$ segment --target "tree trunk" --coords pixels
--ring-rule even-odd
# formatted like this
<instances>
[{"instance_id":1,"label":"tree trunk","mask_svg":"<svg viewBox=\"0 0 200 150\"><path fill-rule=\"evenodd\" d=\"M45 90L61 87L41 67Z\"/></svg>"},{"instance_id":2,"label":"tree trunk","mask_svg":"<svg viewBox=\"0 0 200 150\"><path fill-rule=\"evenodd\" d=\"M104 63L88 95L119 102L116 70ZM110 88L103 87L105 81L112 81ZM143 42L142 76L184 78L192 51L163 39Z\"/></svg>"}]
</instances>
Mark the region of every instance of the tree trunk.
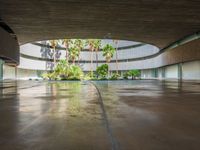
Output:
<instances>
[{"instance_id":1,"label":"tree trunk","mask_svg":"<svg viewBox=\"0 0 200 150\"><path fill-rule=\"evenodd\" d=\"M98 66L98 50L96 50L96 70Z\"/></svg>"},{"instance_id":2,"label":"tree trunk","mask_svg":"<svg viewBox=\"0 0 200 150\"><path fill-rule=\"evenodd\" d=\"M90 57L91 62L90 67L91 73L93 76L93 49L92 49Z\"/></svg>"},{"instance_id":3,"label":"tree trunk","mask_svg":"<svg viewBox=\"0 0 200 150\"><path fill-rule=\"evenodd\" d=\"M66 44L66 60L68 63L68 44Z\"/></svg>"},{"instance_id":4,"label":"tree trunk","mask_svg":"<svg viewBox=\"0 0 200 150\"><path fill-rule=\"evenodd\" d=\"M65 55L67 63L69 62L69 51L68 53L69 47L69 43L67 43L69 42L65 43L66 53L66 57Z\"/></svg>"},{"instance_id":5,"label":"tree trunk","mask_svg":"<svg viewBox=\"0 0 200 150\"><path fill-rule=\"evenodd\" d=\"M115 40L116 48L116 72L118 75L118 40Z\"/></svg>"},{"instance_id":6,"label":"tree trunk","mask_svg":"<svg viewBox=\"0 0 200 150\"><path fill-rule=\"evenodd\" d=\"M116 72L118 75L118 52L117 51L118 49L116 47Z\"/></svg>"},{"instance_id":7,"label":"tree trunk","mask_svg":"<svg viewBox=\"0 0 200 150\"><path fill-rule=\"evenodd\" d=\"M53 47L54 55L54 69L56 65L56 52L55 47Z\"/></svg>"},{"instance_id":8,"label":"tree trunk","mask_svg":"<svg viewBox=\"0 0 200 150\"><path fill-rule=\"evenodd\" d=\"M80 63L80 54L78 57L78 66Z\"/></svg>"},{"instance_id":9,"label":"tree trunk","mask_svg":"<svg viewBox=\"0 0 200 150\"><path fill-rule=\"evenodd\" d=\"M108 79L110 74L109 66L109 62L107 62L108 68Z\"/></svg>"}]
</instances>

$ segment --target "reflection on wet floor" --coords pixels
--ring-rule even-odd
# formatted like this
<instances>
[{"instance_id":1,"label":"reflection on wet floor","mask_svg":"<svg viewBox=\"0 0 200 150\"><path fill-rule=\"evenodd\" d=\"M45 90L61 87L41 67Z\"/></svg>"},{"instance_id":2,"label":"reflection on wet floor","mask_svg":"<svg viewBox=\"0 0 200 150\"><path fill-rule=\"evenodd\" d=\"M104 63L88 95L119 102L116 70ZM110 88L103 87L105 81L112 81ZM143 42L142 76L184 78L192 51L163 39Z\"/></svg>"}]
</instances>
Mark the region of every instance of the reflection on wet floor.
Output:
<instances>
[{"instance_id":1,"label":"reflection on wet floor","mask_svg":"<svg viewBox=\"0 0 200 150\"><path fill-rule=\"evenodd\" d=\"M106 124L102 109L100 105L98 92L94 85L89 82L69 81L55 81L50 82L44 81L5 81L0 83L0 115L1 119L0 128L0 150L15 150L30 149L45 150L66 149L70 150L89 149L101 150L112 149L131 149L153 150L157 149L164 150L173 150L182 149L199 150L200 146L200 83L183 83L167 81L145 80L138 80L136 81L99 81L93 82L99 90L102 98L105 111L110 129L110 131L106 130ZM112 140L108 131L113 133L112 134L117 146L113 146Z\"/></svg>"}]
</instances>

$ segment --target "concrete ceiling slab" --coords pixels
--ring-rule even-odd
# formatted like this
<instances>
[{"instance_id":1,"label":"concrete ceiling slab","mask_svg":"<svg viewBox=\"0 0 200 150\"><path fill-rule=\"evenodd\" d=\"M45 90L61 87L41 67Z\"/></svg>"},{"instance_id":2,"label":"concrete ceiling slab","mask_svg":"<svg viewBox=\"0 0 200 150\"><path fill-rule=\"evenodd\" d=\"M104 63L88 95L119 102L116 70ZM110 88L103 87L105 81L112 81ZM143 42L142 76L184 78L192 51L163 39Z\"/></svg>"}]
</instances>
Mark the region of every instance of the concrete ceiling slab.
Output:
<instances>
[{"instance_id":1,"label":"concrete ceiling slab","mask_svg":"<svg viewBox=\"0 0 200 150\"><path fill-rule=\"evenodd\" d=\"M200 30L200 1L196 0L181 0L177 1L171 0L114 0L99 1L95 0L0 0L0 18L7 23L12 30L16 33L20 44L41 40L64 38L111 38L131 40L144 42L156 45L160 48L164 48L169 44L183 37L196 32Z\"/></svg>"}]
</instances>

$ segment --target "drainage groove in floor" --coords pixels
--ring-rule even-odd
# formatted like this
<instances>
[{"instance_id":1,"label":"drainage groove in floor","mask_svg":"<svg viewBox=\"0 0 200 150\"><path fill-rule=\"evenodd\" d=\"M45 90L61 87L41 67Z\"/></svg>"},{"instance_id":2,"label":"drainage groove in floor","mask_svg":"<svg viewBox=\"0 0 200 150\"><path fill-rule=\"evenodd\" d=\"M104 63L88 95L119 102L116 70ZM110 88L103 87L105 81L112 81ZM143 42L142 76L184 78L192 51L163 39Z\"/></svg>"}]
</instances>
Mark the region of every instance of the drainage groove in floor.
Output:
<instances>
[{"instance_id":1,"label":"drainage groove in floor","mask_svg":"<svg viewBox=\"0 0 200 150\"><path fill-rule=\"evenodd\" d=\"M112 145L112 150L120 150L119 145L115 138L114 138L112 130L109 123L107 115L103 101L100 91L96 85L95 83L90 81L89 83L93 85L97 91L99 97L98 100L102 111L102 115L105 122L105 125L107 130L108 136L109 134L110 141Z\"/></svg>"}]
</instances>

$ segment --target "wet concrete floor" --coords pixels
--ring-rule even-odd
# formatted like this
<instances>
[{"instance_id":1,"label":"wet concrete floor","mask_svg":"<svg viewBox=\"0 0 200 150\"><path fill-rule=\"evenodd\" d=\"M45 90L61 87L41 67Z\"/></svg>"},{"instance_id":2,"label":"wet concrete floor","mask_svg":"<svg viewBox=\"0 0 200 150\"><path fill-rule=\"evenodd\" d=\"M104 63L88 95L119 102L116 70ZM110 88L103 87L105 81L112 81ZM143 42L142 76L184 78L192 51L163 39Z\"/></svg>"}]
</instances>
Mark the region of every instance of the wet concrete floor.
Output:
<instances>
[{"instance_id":1,"label":"wet concrete floor","mask_svg":"<svg viewBox=\"0 0 200 150\"><path fill-rule=\"evenodd\" d=\"M70 81L45 82L43 81L8 81L0 82L0 150L113 150L180 150L200 150L200 83L181 83L168 81L144 80L136 81L97 81L92 83L88 82Z\"/></svg>"}]
</instances>

